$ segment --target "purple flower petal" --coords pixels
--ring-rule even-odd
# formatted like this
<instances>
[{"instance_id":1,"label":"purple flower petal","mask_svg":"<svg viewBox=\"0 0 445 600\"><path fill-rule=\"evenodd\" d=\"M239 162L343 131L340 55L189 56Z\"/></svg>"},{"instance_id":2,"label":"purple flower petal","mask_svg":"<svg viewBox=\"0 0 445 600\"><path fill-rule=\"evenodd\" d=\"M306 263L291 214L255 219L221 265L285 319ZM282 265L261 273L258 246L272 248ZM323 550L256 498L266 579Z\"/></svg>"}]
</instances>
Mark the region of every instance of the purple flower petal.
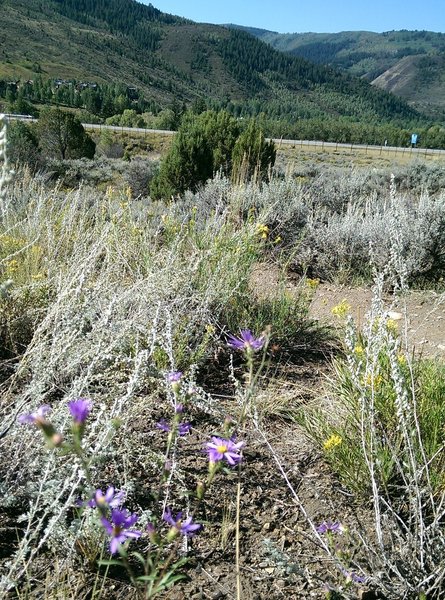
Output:
<instances>
[{"instance_id":1,"label":"purple flower petal","mask_svg":"<svg viewBox=\"0 0 445 600\"><path fill-rule=\"evenodd\" d=\"M190 537L194 535L194 533L203 526L197 523L193 523L192 516L182 521L182 511L177 513L176 517L173 517L171 510L167 507L162 517L164 521L165 521L183 535Z\"/></svg>"},{"instance_id":2,"label":"purple flower petal","mask_svg":"<svg viewBox=\"0 0 445 600\"><path fill-rule=\"evenodd\" d=\"M206 448L211 462L217 462L225 459L229 465L233 466L241 461L241 456L239 453L245 442L234 443L233 440L229 440L213 436L211 442L206 443Z\"/></svg>"},{"instance_id":3,"label":"purple flower petal","mask_svg":"<svg viewBox=\"0 0 445 600\"><path fill-rule=\"evenodd\" d=\"M180 423L178 427L178 432L179 436L184 436L188 434L190 432L191 428L191 424L189 423Z\"/></svg>"},{"instance_id":4,"label":"purple flower petal","mask_svg":"<svg viewBox=\"0 0 445 600\"><path fill-rule=\"evenodd\" d=\"M18 417L18 421L22 424L34 424L45 421L47 414L53 409L48 405L42 405L33 413L27 413L23 414Z\"/></svg>"},{"instance_id":5,"label":"purple flower petal","mask_svg":"<svg viewBox=\"0 0 445 600\"><path fill-rule=\"evenodd\" d=\"M112 555L118 552L120 544L123 544L129 538L134 539L139 538L143 533L139 531L130 531L129 528L133 526L138 519L137 514L131 514L126 510L113 509L111 513L111 520L109 520L104 517L101 518L101 522L107 533L111 536L110 545L110 551Z\"/></svg>"},{"instance_id":6,"label":"purple flower petal","mask_svg":"<svg viewBox=\"0 0 445 600\"><path fill-rule=\"evenodd\" d=\"M68 404L69 409L72 416L76 424L80 425L84 424L91 410L92 406L91 400L80 398L79 399L71 401Z\"/></svg>"},{"instance_id":7,"label":"purple flower petal","mask_svg":"<svg viewBox=\"0 0 445 600\"><path fill-rule=\"evenodd\" d=\"M161 419L161 421L156 424L156 427L161 430L165 432L169 432L170 430L171 429L169 424L164 420L166 419Z\"/></svg>"},{"instance_id":8,"label":"purple flower petal","mask_svg":"<svg viewBox=\"0 0 445 600\"><path fill-rule=\"evenodd\" d=\"M107 489L104 495L101 489L97 489L93 497L89 501L87 505L94 508L98 506L105 507L117 508L123 504L125 497L125 491L119 491L115 493L115 489L112 485Z\"/></svg>"},{"instance_id":9,"label":"purple flower petal","mask_svg":"<svg viewBox=\"0 0 445 600\"><path fill-rule=\"evenodd\" d=\"M227 340L227 343L231 348L249 352L258 350L262 348L265 341L263 337L256 338L253 334L249 329L245 329L240 331L240 335L238 338L230 334Z\"/></svg>"},{"instance_id":10,"label":"purple flower petal","mask_svg":"<svg viewBox=\"0 0 445 600\"><path fill-rule=\"evenodd\" d=\"M167 375L167 381L170 383L175 383L180 381L183 375L184 374L180 371L172 371L174 372L169 372Z\"/></svg>"},{"instance_id":11,"label":"purple flower petal","mask_svg":"<svg viewBox=\"0 0 445 600\"><path fill-rule=\"evenodd\" d=\"M340 522L334 522L330 520L327 521L323 521L317 528L316 526L316 531L321 534L325 534L329 532L334 533L342 533L346 530Z\"/></svg>"}]
</instances>

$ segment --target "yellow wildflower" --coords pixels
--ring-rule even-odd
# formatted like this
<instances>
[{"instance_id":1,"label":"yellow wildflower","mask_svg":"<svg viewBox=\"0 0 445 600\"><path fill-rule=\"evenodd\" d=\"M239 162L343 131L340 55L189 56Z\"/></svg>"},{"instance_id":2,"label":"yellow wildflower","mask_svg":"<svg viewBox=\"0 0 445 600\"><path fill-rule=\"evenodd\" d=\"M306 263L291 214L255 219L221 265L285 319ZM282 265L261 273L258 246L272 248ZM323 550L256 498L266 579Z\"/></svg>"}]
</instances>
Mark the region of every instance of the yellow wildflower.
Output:
<instances>
[{"instance_id":1,"label":"yellow wildflower","mask_svg":"<svg viewBox=\"0 0 445 600\"><path fill-rule=\"evenodd\" d=\"M364 350L363 346L359 345L356 345L354 348L354 354L359 355L357 356L362 356L364 354Z\"/></svg>"},{"instance_id":2,"label":"yellow wildflower","mask_svg":"<svg viewBox=\"0 0 445 600\"><path fill-rule=\"evenodd\" d=\"M274 240L273 242L275 245L280 243L282 240L281 236L277 236Z\"/></svg>"},{"instance_id":3,"label":"yellow wildflower","mask_svg":"<svg viewBox=\"0 0 445 600\"><path fill-rule=\"evenodd\" d=\"M12 259L6 263L6 266L8 274L11 274L16 272L18 268L19 264L17 260L16 259Z\"/></svg>"},{"instance_id":4,"label":"yellow wildflower","mask_svg":"<svg viewBox=\"0 0 445 600\"><path fill-rule=\"evenodd\" d=\"M398 333L398 325L397 321L391 318L390 318L386 320L386 328L388 332L394 334L392 335L397 335Z\"/></svg>"},{"instance_id":5,"label":"yellow wildflower","mask_svg":"<svg viewBox=\"0 0 445 600\"><path fill-rule=\"evenodd\" d=\"M34 281L39 281L45 278L45 274L41 272L38 273L31 276Z\"/></svg>"},{"instance_id":6,"label":"yellow wildflower","mask_svg":"<svg viewBox=\"0 0 445 600\"><path fill-rule=\"evenodd\" d=\"M314 289L316 289L320 283L320 279L316 278L306 278L306 284L309 288Z\"/></svg>"},{"instance_id":7,"label":"yellow wildflower","mask_svg":"<svg viewBox=\"0 0 445 600\"><path fill-rule=\"evenodd\" d=\"M259 224L257 227L257 232L260 236L263 239L267 239L270 231L268 226L264 224Z\"/></svg>"},{"instance_id":8,"label":"yellow wildflower","mask_svg":"<svg viewBox=\"0 0 445 600\"><path fill-rule=\"evenodd\" d=\"M383 382L383 377L380 375L373 375L369 373L364 377L363 382L364 386L376 389L380 387Z\"/></svg>"},{"instance_id":9,"label":"yellow wildflower","mask_svg":"<svg viewBox=\"0 0 445 600\"><path fill-rule=\"evenodd\" d=\"M348 303L346 299L343 299L342 301L331 309L332 314L340 318L344 318L349 313L351 309L351 305Z\"/></svg>"},{"instance_id":10,"label":"yellow wildflower","mask_svg":"<svg viewBox=\"0 0 445 600\"><path fill-rule=\"evenodd\" d=\"M341 436L337 434L332 434L323 444L323 446L326 451L330 451L334 448L340 445L343 441Z\"/></svg>"},{"instance_id":11,"label":"yellow wildflower","mask_svg":"<svg viewBox=\"0 0 445 600\"><path fill-rule=\"evenodd\" d=\"M43 248L39 245L33 245L30 250L33 257L38 258L43 254Z\"/></svg>"},{"instance_id":12,"label":"yellow wildflower","mask_svg":"<svg viewBox=\"0 0 445 600\"><path fill-rule=\"evenodd\" d=\"M404 354L403 353L399 353L397 357L397 362L398 360L399 365L403 366L404 365L407 363L407 360Z\"/></svg>"},{"instance_id":13,"label":"yellow wildflower","mask_svg":"<svg viewBox=\"0 0 445 600\"><path fill-rule=\"evenodd\" d=\"M114 191L114 188L112 186L108 186L105 193L105 197L108 199L111 199L113 195Z\"/></svg>"}]
</instances>

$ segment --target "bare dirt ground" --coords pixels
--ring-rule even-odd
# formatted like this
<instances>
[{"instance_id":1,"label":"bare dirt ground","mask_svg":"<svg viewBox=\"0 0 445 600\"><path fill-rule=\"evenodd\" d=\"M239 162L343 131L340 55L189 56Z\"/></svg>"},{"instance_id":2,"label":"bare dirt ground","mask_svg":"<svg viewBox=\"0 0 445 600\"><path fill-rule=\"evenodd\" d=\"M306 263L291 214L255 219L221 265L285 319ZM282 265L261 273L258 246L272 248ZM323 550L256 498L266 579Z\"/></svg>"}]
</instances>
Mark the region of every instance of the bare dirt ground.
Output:
<instances>
[{"instance_id":1,"label":"bare dirt ground","mask_svg":"<svg viewBox=\"0 0 445 600\"><path fill-rule=\"evenodd\" d=\"M425 357L432 357L445 358L445 293L441 294L433 291L411 291L404 296L396 298L388 294L385 298L388 309L403 314L400 327L404 336L406 332L407 343L410 349ZM331 312L332 308L344 300L351 306L351 313L356 323L360 326L371 305L372 293L370 288L341 286L330 284L320 284L317 289L310 308L311 316L321 321L336 325L338 321Z\"/></svg>"},{"instance_id":2,"label":"bare dirt ground","mask_svg":"<svg viewBox=\"0 0 445 600\"><path fill-rule=\"evenodd\" d=\"M445 359L445 292L440 293L429 290L410 291L402 296L396 297L388 293L384 297L385 304L388 310L401 313L402 317L399 323L401 333L406 339L410 349L425 357L436 357ZM315 290L310 307L310 317L328 325L339 328L339 320L332 314L332 308L345 300L351 307L350 313L359 327L363 324L366 314L370 310L372 299L372 293L371 286L365 287L358 287L328 283L320 283ZM270 265L259 264L252 274L252 287L260 298L273 295L274 291L280 284L280 271ZM286 281L285 285L290 293L297 293L300 283Z\"/></svg>"}]
</instances>

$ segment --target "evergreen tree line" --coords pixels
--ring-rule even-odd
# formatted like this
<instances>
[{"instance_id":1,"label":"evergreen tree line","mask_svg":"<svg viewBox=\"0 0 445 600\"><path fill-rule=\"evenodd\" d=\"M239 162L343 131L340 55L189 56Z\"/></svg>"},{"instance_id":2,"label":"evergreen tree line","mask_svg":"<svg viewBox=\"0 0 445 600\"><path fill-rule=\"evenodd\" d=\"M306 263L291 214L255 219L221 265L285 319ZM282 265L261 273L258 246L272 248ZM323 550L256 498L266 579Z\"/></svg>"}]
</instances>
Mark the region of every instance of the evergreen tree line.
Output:
<instances>
[{"instance_id":1,"label":"evergreen tree line","mask_svg":"<svg viewBox=\"0 0 445 600\"><path fill-rule=\"evenodd\" d=\"M151 5L147 5L137 2L129 2L125 0L55 0L56 6L59 13L69 18L93 27L104 28L114 35L118 34L126 36L131 39L142 49L152 51L156 50L163 34L159 24L179 24L185 20L162 12Z\"/></svg>"},{"instance_id":2,"label":"evergreen tree line","mask_svg":"<svg viewBox=\"0 0 445 600\"><path fill-rule=\"evenodd\" d=\"M198 98L189 107L194 114L210 109L217 111L225 110L234 117L245 120L252 118L258 119L266 136L275 138L310 139L330 142L381 145L386 141L388 145L405 146L410 145L411 133L418 133L422 147L435 148L445 148L445 128L437 124L412 119L383 122L363 99L338 96L320 87L316 92L320 100L325 98L331 107L340 101L345 112L350 105L351 117L326 116L318 106L301 94L298 100L283 92L283 98L270 100L258 98L235 102L229 99L222 101ZM38 75L33 82L22 82L19 86L0 79L0 96L6 100L6 112L39 116L34 104L54 104L78 109L85 112L81 115L84 122L104 122L119 126L177 130L188 106L177 101L162 107L155 101L145 99L136 89L120 84L92 84L73 81L57 85L55 80L47 80ZM359 120L365 114L367 123Z\"/></svg>"},{"instance_id":3,"label":"evergreen tree line","mask_svg":"<svg viewBox=\"0 0 445 600\"><path fill-rule=\"evenodd\" d=\"M361 102L365 101L374 112L381 118L388 120L401 119L410 121L414 119L420 120L421 116L402 99L370 85L361 79L353 77L336 69L310 62L302 58L279 52L256 38L241 30L230 30L230 35L215 41L226 66L240 83L258 93L266 88L262 76L267 75L285 83L288 88L295 91L313 89L321 86L326 93L337 92Z\"/></svg>"},{"instance_id":4,"label":"evergreen tree line","mask_svg":"<svg viewBox=\"0 0 445 600\"><path fill-rule=\"evenodd\" d=\"M66 81L55 79L44 79L40 74L32 81L14 83L6 80L0 80L0 97L6 100L9 112L37 116L38 112L32 103L45 104L54 104L74 108L82 109L101 118L106 118L118 114L122 114L124 110L132 108L139 113L146 111L157 113L162 109L155 100L146 100L137 89L119 83L105 84L99 84L92 82L79 82L75 80Z\"/></svg>"}]
</instances>

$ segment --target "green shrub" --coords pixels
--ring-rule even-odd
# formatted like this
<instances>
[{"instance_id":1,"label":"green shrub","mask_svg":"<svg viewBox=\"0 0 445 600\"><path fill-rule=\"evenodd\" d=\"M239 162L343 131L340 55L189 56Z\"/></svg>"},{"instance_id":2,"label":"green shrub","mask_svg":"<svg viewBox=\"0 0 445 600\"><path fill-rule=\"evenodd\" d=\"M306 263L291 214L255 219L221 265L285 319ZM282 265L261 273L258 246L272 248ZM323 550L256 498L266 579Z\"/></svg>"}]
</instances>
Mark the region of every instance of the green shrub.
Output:
<instances>
[{"instance_id":1,"label":"green shrub","mask_svg":"<svg viewBox=\"0 0 445 600\"><path fill-rule=\"evenodd\" d=\"M230 331L236 333L243 329L249 328L258 335L270 328L271 347L274 355L281 359L285 357L289 360L320 347L322 340L325 344L329 340L328 332L324 330L309 317L309 308L311 295L302 289L291 293L283 285L278 287L267 297L258 298L249 291L237 294L231 303L224 307L221 316L221 323Z\"/></svg>"},{"instance_id":2,"label":"green shrub","mask_svg":"<svg viewBox=\"0 0 445 600\"><path fill-rule=\"evenodd\" d=\"M411 492L409 488L411 479L415 477L419 486L431 487L433 496L445 493L445 460L441 451L445 442L445 431L443 425L445 417L445 365L431 360L417 359L411 360L400 348L397 324L382 313L371 320L363 334L358 334L350 320L347 326L346 356L335 361L326 399L322 408L306 409L301 413L301 420L310 435L322 449L328 462L346 487L362 498L369 498L374 485L384 497L401 507L407 501Z\"/></svg>"},{"instance_id":3,"label":"green shrub","mask_svg":"<svg viewBox=\"0 0 445 600\"><path fill-rule=\"evenodd\" d=\"M251 176L255 170L260 174L265 174L276 158L273 143L266 143L263 134L254 122L248 123L246 129L242 134L240 123L226 112L207 111L198 115L191 113L184 116L181 126L168 154L162 163L159 174L154 180L150 189L152 198L166 198L183 193L188 190L196 191L199 185L210 179L218 172L224 175L231 175L233 168L237 178L245 171L246 176Z\"/></svg>"},{"instance_id":4,"label":"green shrub","mask_svg":"<svg viewBox=\"0 0 445 600\"><path fill-rule=\"evenodd\" d=\"M16 121L9 124L8 128L7 143L7 149L9 160L12 164L26 164L32 169L36 169L41 163L41 159L38 146L38 140L33 130L25 123L21 121Z\"/></svg>"},{"instance_id":5,"label":"green shrub","mask_svg":"<svg viewBox=\"0 0 445 600\"><path fill-rule=\"evenodd\" d=\"M39 138L39 144L45 156L62 159L87 157L88 158L93 158L95 153L95 143L85 131L80 121L71 113L66 112L57 108L44 110L40 117L38 126Z\"/></svg>"},{"instance_id":6,"label":"green shrub","mask_svg":"<svg viewBox=\"0 0 445 600\"><path fill-rule=\"evenodd\" d=\"M254 120L250 120L245 130L241 133L236 142L233 150L232 159L232 170L234 181L250 179L254 176L259 180L269 178L270 170L274 165L276 157L276 149L273 141L266 141L263 132Z\"/></svg>"}]
</instances>

